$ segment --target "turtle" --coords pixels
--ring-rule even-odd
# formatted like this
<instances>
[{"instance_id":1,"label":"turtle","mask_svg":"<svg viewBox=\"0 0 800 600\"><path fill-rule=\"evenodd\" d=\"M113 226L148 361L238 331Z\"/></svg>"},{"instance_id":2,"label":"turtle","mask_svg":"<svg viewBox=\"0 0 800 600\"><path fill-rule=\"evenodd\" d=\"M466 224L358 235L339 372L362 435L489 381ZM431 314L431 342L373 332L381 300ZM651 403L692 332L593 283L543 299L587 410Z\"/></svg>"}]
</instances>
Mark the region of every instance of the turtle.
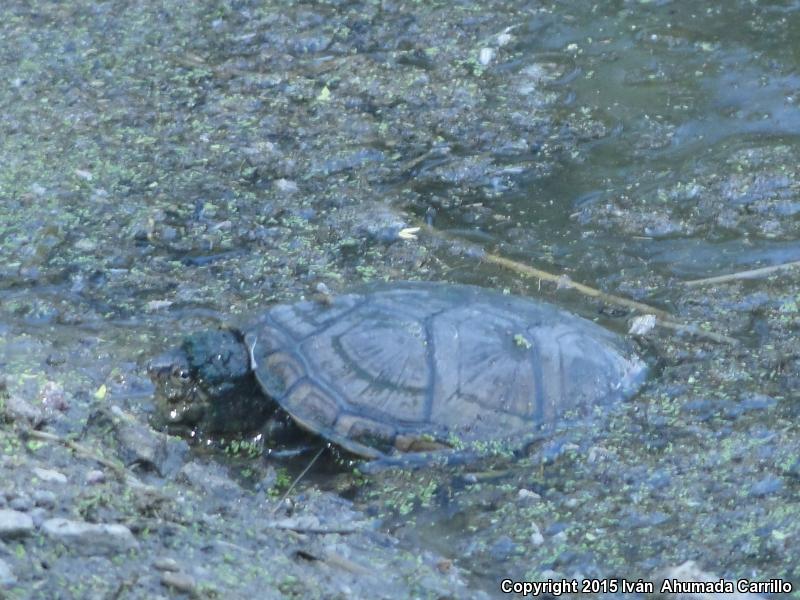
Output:
<instances>
[{"instance_id":1,"label":"turtle","mask_svg":"<svg viewBox=\"0 0 800 600\"><path fill-rule=\"evenodd\" d=\"M372 285L328 300L274 305L240 328L225 327L190 335L179 347L150 362L149 371L160 392L166 424L209 434L255 431L279 408L304 429L323 437L360 458L379 459L401 454L455 450L478 444L514 443L554 425L567 414L581 415L632 396L644 380L647 367L622 336L548 303L468 285L431 282L397 282Z\"/></svg>"}]
</instances>

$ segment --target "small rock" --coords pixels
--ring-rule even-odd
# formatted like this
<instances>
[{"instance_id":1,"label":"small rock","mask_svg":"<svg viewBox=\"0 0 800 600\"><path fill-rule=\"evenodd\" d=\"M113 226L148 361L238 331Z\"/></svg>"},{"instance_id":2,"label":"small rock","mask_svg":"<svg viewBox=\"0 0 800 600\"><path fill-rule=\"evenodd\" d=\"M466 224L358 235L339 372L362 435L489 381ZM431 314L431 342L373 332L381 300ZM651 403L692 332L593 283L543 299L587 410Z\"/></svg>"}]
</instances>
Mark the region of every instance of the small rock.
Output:
<instances>
[{"instance_id":1,"label":"small rock","mask_svg":"<svg viewBox=\"0 0 800 600\"><path fill-rule=\"evenodd\" d=\"M164 299L158 299L156 300L152 300L146 303L145 307L147 311L152 311L152 312L168 308L174 303L173 301Z\"/></svg>"},{"instance_id":2,"label":"small rock","mask_svg":"<svg viewBox=\"0 0 800 600\"><path fill-rule=\"evenodd\" d=\"M530 541L533 546L540 546L545 543L545 539L539 528L537 524L533 523L531 525L532 532L530 537Z\"/></svg>"},{"instance_id":3,"label":"small rock","mask_svg":"<svg viewBox=\"0 0 800 600\"><path fill-rule=\"evenodd\" d=\"M86 238L81 238L74 243L74 247L82 252L86 253L91 252L95 250L97 246L93 240Z\"/></svg>"},{"instance_id":4,"label":"small rock","mask_svg":"<svg viewBox=\"0 0 800 600\"><path fill-rule=\"evenodd\" d=\"M555 544L559 544L567 542L568 538L567 532L566 531L562 531L552 536L552 539Z\"/></svg>"},{"instance_id":5,"label":"small rock","mask_svg":"<svg viewBox=\"0 0 800 600\"><path fill-rule=\"evenodd\" d=\"M16 583L16 578L13 573L10 566L4 561L0 558L0 589L4 587L10 587Z\"/></svg>"},{"instance_id":6,"label":"small rock","mask_svg":"<svg viewBox=\"0 0 800 600\"><path fill-rule=\"evenodd\" d=\"M41 399L42 405L47 412L52 413L57 411L64 412L69 409L69 402L62 386L55 382L49 381L44 384L41 393Z\"/></svg>"},{"instance_id":7,"label":"small rock","mask_svg":"<svg viewBox=\"0 0 800 600\"><path fill-rule=\"evenodd\" d=\"M513 40L514 36L513 36L508 32L512 29L510 27L498 34L497 38L497 44L499 47L503 47Z\"/></svg>"},{"instance_id":8,"label":"small rock","mask_svg":"<svg viewBox=\"0 0 800 600\"><path fill-rule=\"evenodd\" d=\"M35 476L39 478L41 481L62 484L66 484L68 480L66 476L59 472L54 470L44 469L37 467L32 469Z\"/></svg>"},{"instance_id":9,"label":"small rock","mask_svg":"<svg viewBox=\"0 0 800 600\"><path fill-rule=\"evenodd\" d=\"M117 406L109 408L101 408L90 415L87 421L87 431L94 433L111 432L111 438L116 444L115 452L118 459L126 465L134 465L140 470L146 472L155 472L160 476L172 476L183 463L183 458L188 451L188 446L185 441L157 432L140 422Z\"/></svg>"},{"instance_id":10,"label":"small rock","mask_svg":"<svg viewBox=\"0 0 800 600\"><path fill-rule=\"evenodd\" d=\"M486 66L490 64L495 56L496 52L493 48L485 47L480 50L478 60L482 66Z\"/></svg>"},{"instance_id":11,"label":"small rock","mask_svg":"<svg viewBox=\"0 0 800 600\"><path fill-rule=\"evenodd\" d=\"M36 506L44 507L49 508L55 508L57 501L57 497L55 493L51 491L47 490L37 490L33 492L33 499Z\"/></svg>"},{"instance_id":12,"label":"small rock","mask_svg":"<svg viewBox=\"0 0 800 600\"><path fill-rule=\"evenodd\" d=\"M87 472L85 476L85 482L90 485L93 485L103 483L106 481L106 476L104 472L100 470L95 469Z\"/></svg>"},{"instance_id":13,"label":"small rock","mask_svg":"<svg viewBox=\"0 0 800 600\"><path fill-rule=\"evenodd\" d=\"M588 452L587 458L588 462L593 464L598 463L605 462L614 458L614 454L606 448L601 446L592 446Z\"/></svg>"},{"instance_id":14,"label":"small rock","mask_svg":"<svg viewBox=\"0 0 800 600\"><path fill-rule=\"evenodd\" d=\"M22 494L11 499L9 503L10 508L17 511L29 511L33 506L31 498L26 495Z\"/></svg>"},{"instance_id":15,"label":"small rock","mask_svg":"<svg viewBox=\"0 0 800 600\"><path fill-rule=\"evenodd\" d=\"M178 563L175 559L168 557L157 557L153 562L153 566L157 569L161 571L172 571L176 572L180 570L180 567Z\"/></svg>"},{"instance_id":16,"label":"small rock","mask_svg":"<svg viewBox=\"0 0 800 600\"><path fill-rule=\"evenodd\" d=\"M38 409L25 400L17 396L11 395L5 399L4 408L5 415L9 420L27 424L34 427L42 423L43 419L42 411Z\"/></svg>"},{"instance_id":17,"label":"small rock","mask_svg":"<svg viewBox=\"0 0 800 600\"><path fill-rule=\"evenodd\" d=\"M32 194L39 196L42 196L47 193L47 188L38 183L33 183L29 188ZM20 86L16 83L20 80L15 80L14 84L16 88Z\"/></svg>"},{"instance_id":18,"label":"small rock","mask_svg":"<svg viewBox=\"0 0 800 600\"><path fill-rule=\"evenodd\" d=\"M277 520L271 523L269 525L279 529L298 531L319 529L321 526L320 518L315 515L301 515L296 517L289 517Z\"/></svg>"},{"instance_id":19,"label":"small rock","mask_svg":"<svg viewBox=\"0 0 800 600\"><path fill-rule=\"evenodd\" d=\"M642 336L647 334L655 328L656 324L656 316L648 314L636 317L631 322L629 330L629 335Z\"/></svg>"},{"instance_id":20,"label":"small rock","mask_svg":"<svg viewBox=\"0 0 800 600\"><path fill-rule=\"evenodd\" d=\"M540 500L541 500L541 496L537 493L532 491L525 488L520 488L517 495L519 501L526 504L531 504Z\"/></svg>"},{"instance_id":21,"label":"small rock","mask_svg":"<svg viewBox=\"0 0 800 600\"><path fill-rule=\"evenodd\" d=\"M194 578L187 574L182 572L175 572L167 571L162 574L161 581L162 585L173 588L177 591L191 594L195 591L196 585Z\"/></svg>"},{"instance_id":22,"label":"small rock","mask_svg":"<svg viewBox=\"0 0 800 600\"><path fill-rule=\"evenodd\" d=\"M78 177L86 181L93 181L93 175L90 171L82 169L74 169L74 174Z\"/></svg>"},{"instance_id":23,"label":"small rock","mask_svg":"<svg viewBox=\"0 0 800 600\"><path fill-rule=\"evenodd\" d=\"M284 193L293 193L298 191L298 186L296 182L290 180L284 179L278 179L274 181L275 187L280 191Z\"/></svg>"},{"instance_id":24,"label":"small rock","mask_svg":"<svg viewBox=\"0 0 800 600\"><path fill-rule=\"evenodd\" d=\"M121 524L96 524L73 521L61 518L46 520L42 525L42 531L50 538L60 542L84 555L115 554L137 547L138 543L129 529Z\"/></svg>"},{"instance_id":25,"label":"small rock","mask_svg":"<svg viewBox=\"0 0 800 600\"><path fill-rule=\"evenodd\" d=\"M33 519L27 514L16 510L2 509L0 512L0 539L6 539L19 538L28 535L33 531L34 527Z\"/></svg>"},{"instance_id":26,"label":"small rock","mask_svg":"<svg viewBox=\"0 0 800 600\"><path fill-rule=\"evenodd\" d=\"M200 461L195 460L184 465L179 472L177 478L180 481L188 484L197 489L212 493L216 495L237 495L241 493L241 489L237 483L229 478L223 467L213 464L205 464Z\"/></svg>"},{"instance_id":27,"label":"small rock","mask_svg":"<svg viewBox=\"0 0 800 600\"><path fill-rule=\"evenodd\" d=\"M178 236L178 233L176 229L170 226L162 226L159 237L161 242L167 242L176 240Z\"/></svg>"}]
</instances>

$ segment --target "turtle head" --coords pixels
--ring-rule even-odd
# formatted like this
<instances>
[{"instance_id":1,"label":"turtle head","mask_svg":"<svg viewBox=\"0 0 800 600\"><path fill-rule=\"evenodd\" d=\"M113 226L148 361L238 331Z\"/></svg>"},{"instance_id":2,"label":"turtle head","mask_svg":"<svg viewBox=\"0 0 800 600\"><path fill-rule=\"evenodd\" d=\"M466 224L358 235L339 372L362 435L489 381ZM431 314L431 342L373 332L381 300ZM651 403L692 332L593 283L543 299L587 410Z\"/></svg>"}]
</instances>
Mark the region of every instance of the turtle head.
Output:
<instances>
[{"instance_id":1,"label":"turtle head","mask_svg":"<svg viewBox=\"0 0 800 600\"><path fill-rule=\"evenodd\" d=\"M264 397L251 371L249 351L240 332L229 328L198 332L184 339L181 345L151 360L148 365L148 373L156 388L156 412L152 423L173 433L208 434L251 431L257 429L274 410L274 405Z\"/></svg>"}]
</instances>

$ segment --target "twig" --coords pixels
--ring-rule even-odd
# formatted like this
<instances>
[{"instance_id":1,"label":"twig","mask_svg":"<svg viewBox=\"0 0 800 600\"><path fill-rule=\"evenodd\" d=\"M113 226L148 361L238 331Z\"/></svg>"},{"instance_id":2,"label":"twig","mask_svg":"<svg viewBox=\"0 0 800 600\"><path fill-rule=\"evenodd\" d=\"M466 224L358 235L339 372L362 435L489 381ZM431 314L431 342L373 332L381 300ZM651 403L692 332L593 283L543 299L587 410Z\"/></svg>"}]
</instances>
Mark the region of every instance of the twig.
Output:
<instances>
[{"instance_id":1,"label":"twig","mask_svg":"<svg viewBox=\"0 0 800 600\"><path fill-rule=\"evenodd\" d=\"M362 575L370 573L370 570L332 550L325 550L321 556L309 550L303 549L299 549L296 554L307 560L323 562L330 566L337 567L355 574Z\"/></svg>"},{"instance_id":2,"label":"twig","mask_svg":"<svg viewBox=\"0 0 800 600\"><path fill-rule=\"evenodd\" d=\"M266 526L271 529L285 530L303 534L313 534L326 535L331 534L348 535L358 533L363 530L356 528L335 528L313 527L294 526L280 523L271 523Z\"/></svg>"},{"instance_id":3,"label":"twig","mask_svg":"<svg viewBox=\"0 0 800 600\"><path fill-rule=\"evenodd\" d=\"M800 267L800 261L793 261L776 265L737 272L729 274L699 279L684 281L683 284L691 287L695 286L708 285L738 280L760 278L779 271Z\"/></svg>"},{"instance_id":4,"label":"twig","mask_svg":"<svg viewBox=\"0 0 800 600\"><path fill-rule=\"evenodd\" d=\"M332 550L327 550L324 554L324 559L327 564L337 567L355 574L365 575L371 572L369 569L351 560Z\"/></svg>"},{"instance_id":5,"label":"twig","mask_svg":"<svg viewBox=\"0 0 800 600\"><path fill-rule=\"evenodd\" d=\"M57 443L66 447L78 454L82 455L93 460L110 469L121 479L125 479L128 475L124 466L120 463L105 458L89 448L78 443L55 434L45 432L36 430L26 429L21 435L45 441Z\"/></svg>"},{"instance_id":6,"label":"twig","mask_svg":"<svg viewBox=\"0 0 800 600\"><path fill-rule=\"evenodd\" d=\"M715 332L702 329L693 324L685 324L675 321L668 312L646 304L611 294L571 280L568 276L554 274L508 258L491 253L482 253L481 258L485 261L503 267L523 276L552 282L562 287L573 289L583 294L597 299L611 305L616 305L645 314L650 314L657 317L656 323L665 328L722 343L733 345L738 345L738 340L729 336ZM441 239L452 239L449 235L427 224L423 227L428 233Z\"/></svg>"},{"instance_id":7,"label":"twig","mask_svg":"<svg viewBox=\"0 0 800 600\"><path fill-rule=\"evenodd\" d=\"M323 445L306 467L304 469L295 479L274 507L271 513L274 515L292 491L299 482L306 474L319 458L325 449Z\"/></svg>"},{"instance_id":8,"label":"twig","mask_svg":"<svg viewBox=\"0 0 800 600\"><path fill-rule=\"evenodd\" d=\"M656 324L670 330L731 345L738 345L738 340L729 336L719 333L702 329L693 324L686 324L675 321L669 313L646 304L617 296L573 281L566 277L560 277L542 270L493 254L485 254L485 260L512 270L523 275L554 282L561 286L573 289L588 296L596 298L608 304L616 305L631 309L646 314L651 314L657 317Z\"/></svg>"},{"instance_id":9,"label":"twig","mask_svg":"<svg viewBox=\"0 0 800 600\"><path fill-rule=\"evenodd\" d=\"M652 314L661 319L670 319L671 315L665 311L646 304L611 294L574 281L565 276L559 276L495 254L488 253L483 257L485 261L493 263L528 277L540 279L556 283L560 286L575 290L585 295L596 298L608 304L617 305L646 314Z\"/></svg>"},{"instance_id":10,"label":"twig","mask_svg":"<svg viewBox=\"0 0 800 600\"><path fill-rule=\"evenodd\" d=\"M484 261L492 263L515 272L523 276L552 282L564 287L568 287L588 296L596 298L610 304L620 306L647 314L652 314L662 319L670 319L671 315L665 311L649 305L614 295L571 280L567 276L554 274L508 258L492 253L482 253L481 257ZM453 239L453 236L430 225L424 224L425 231L434 236L446 240Z\"/></svg>"}]
</instances>

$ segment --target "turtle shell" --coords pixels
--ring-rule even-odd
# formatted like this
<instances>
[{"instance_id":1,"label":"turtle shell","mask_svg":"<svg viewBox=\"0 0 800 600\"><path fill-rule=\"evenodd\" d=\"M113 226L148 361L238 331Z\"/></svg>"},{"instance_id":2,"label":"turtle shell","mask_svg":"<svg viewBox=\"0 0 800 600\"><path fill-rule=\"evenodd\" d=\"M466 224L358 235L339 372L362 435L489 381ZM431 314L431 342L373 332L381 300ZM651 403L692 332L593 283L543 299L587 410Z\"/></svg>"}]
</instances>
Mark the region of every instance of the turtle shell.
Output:
<instances>
[{"instance_id":1,"label":"turtle shell","mask_svg":"<svg viewBox=\"0 0 800 600\"><path fill-rule=\"evenodd\" d=\"M644 366L621 337L593 323L548 304L465 285L408 282L374 286L361 293L341 295L330 303L304 302L271 308L248 330L254 371L260 386L302 426L336 442L353 453L370 458L382 457L393 450L418 451L482 442L519 439L556 422L567 410L587 411L633 394L643 378Z\"/></svg>"}]
</instances>

